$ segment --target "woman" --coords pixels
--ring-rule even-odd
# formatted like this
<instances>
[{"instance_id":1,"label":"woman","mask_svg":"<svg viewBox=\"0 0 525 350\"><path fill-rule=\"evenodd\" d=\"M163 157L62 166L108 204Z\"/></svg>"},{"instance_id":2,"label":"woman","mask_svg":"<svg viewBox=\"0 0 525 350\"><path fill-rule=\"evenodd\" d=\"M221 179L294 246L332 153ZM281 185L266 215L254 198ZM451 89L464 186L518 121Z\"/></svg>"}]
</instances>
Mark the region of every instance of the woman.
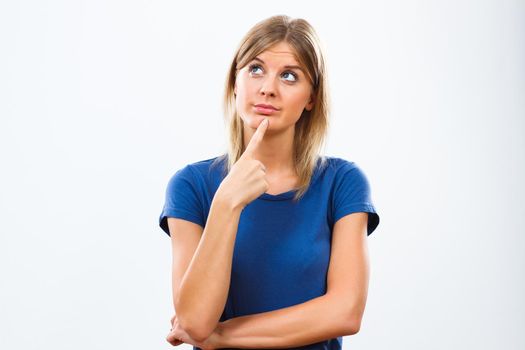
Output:
<instances>
[{"instance_id":1,"label":"woman","mask_svg":"<svg viewBox=\"0 0 525 350\"><path fill-rule=\"evenodd\" d=\"M176 172L168 183L165 204L159 219L160 226L171 238L173 250L173 301L176 312L167 340L173 345L192 344L194 349L237 348L268 348L341 349L343 336L358 333L366 302L369 272L366 239L380 222L372 201L369 183L363 171L354 163L340 158L320 156L319 151L324 140L328 124L328 102L324 60L317 35L307 21L283 16L274 16L256 24L241 41L230 68L225 89L225 113L229 127L229 149L224 155L190 164Z\"/></svg>"}]
</instances>

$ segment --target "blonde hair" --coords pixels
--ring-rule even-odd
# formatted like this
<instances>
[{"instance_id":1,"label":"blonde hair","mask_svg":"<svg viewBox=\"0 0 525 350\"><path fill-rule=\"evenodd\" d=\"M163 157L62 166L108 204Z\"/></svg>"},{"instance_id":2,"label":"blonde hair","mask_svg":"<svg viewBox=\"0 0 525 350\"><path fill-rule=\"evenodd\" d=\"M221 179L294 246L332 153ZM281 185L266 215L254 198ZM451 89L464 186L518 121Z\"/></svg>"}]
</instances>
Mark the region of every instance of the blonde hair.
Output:
<instances>
[{"instance_id":1,"label":"blonde hair","mask_svg":"<svg viewBox=\"0 0 525 350\"><path fill-rule=\"evenodd\" d=\"M281 42L286 42L294 49L296 58L301 66L305 68L307 77L312 87L312 93L314 100L314 106L310 111L304 110L295 125L295 132L293 146L293 155L294 169L298 177L298 184L294 200L300 199L308 189L313 173L318 161L323 165L326 161L325 157L320 155L320 151L324 143L328 128L329 100L327 89L326 69L321 45L318 37L312 26L304 19L293 19L285 15L277 15L261 21L251 28L241 41L235 53L227 75L223 100L224 115L228 131L228 146L227 153L222 157L227 157L227 168L228 172L242 154L245 147L243 135L243 122L236 109L234 89L237 71L245 66L259 54L272 46Z\"/></svg>"}]
</instances>

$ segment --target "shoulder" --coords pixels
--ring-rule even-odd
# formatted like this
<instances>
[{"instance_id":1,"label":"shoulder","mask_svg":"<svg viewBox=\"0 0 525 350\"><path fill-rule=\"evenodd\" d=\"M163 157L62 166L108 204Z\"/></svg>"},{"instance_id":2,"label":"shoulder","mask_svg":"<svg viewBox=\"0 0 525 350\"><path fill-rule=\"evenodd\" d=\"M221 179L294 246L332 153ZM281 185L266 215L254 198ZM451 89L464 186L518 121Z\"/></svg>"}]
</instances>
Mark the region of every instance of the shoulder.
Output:
<instances>
[{"instance_id":1,"label":"shoulder","mask_svg":"<svg viewBox=\"0 0 525 350\"><path fill-rule=\"evenodd\" d=\"M343 176L347 173L352 171L357 172L361 171L360 167L353 161L348 160L343 158L331 156L323 156L322 159L320 168L325 172L335 177L339 177Z\"/></svg>"},{"instance_id":2,"label":"shoulder","mask_svg":"<svg viewBox=\"0 0 525 350\"><path fill-rule=\"evenodd\" d=\"M174 177L196 178L200 177L205 176L210 173L214 169L224 165L225 163L224 161L225 159L223 155L215 157L188 163L182 167L177 170L173 176Z\"/></svg>"},{"instance_id":3,"label":"shoulder","mask_svg":"<svg viewBox=\"0 0 525 350\"><path fill-rule=\"evenodd\" d=\"M183 188L197 192L207 193L217 187L224 175L227 168L226 158L223 156L218 156L216 157L210 158L189 163L178 169L171 177L168 184L168 188L172 189L177 188Z\"/></svg>"},{"instance_id":4,"label":"shoulder","mask_svg":"<svg viewBox=\"0 0 525 350\"><path fill-rule=\"evenodd\" d=\"M355 187L366 187L370 186L366 173L359 164L353 161L338 157L325 156L325 165L322 172L324 181L330 181L332 184L332 190L338 190L341 186L348 187L348 186Z\"/></svg>"},{"instance_id":5,"label":"shoulder","mask_svg":"<svg viewBox=\"0 0 525 350\"><path fill-rule=\"evenodd\" d=\"M187 164L185 168L194 173L194 176L208 176L211 172L218 171L225 168L226 164L226 155L223 154L215 157L202 160Z\"/></svg>"},{"instance_id":6,"label":"shoulder","mask_svg":"<svg viewBox=\"0 0 525 350\"><path fill-rule=\"evenodd\" d=\"M343 158L331 156L325 156L326 160L335 171L339 171L339 170L352 167L356 163L354 162Z\"/></svg>"},{"instance_id":7,"label":"shoulder","mask_svg":"<svg viewBox=\"0 0 525 350\"><path fill-rule=\"evenodd\" d=\"M331 204L330 221L332 225L341 218L349 214L357 212L369 212L368 231L369 236L379 223L379 218L372 199L372 194L371 185L366 174L360 166L355 162L340 158L331 157L331 170L333 174L331 186Z\"/></svg>"}]
</instances>

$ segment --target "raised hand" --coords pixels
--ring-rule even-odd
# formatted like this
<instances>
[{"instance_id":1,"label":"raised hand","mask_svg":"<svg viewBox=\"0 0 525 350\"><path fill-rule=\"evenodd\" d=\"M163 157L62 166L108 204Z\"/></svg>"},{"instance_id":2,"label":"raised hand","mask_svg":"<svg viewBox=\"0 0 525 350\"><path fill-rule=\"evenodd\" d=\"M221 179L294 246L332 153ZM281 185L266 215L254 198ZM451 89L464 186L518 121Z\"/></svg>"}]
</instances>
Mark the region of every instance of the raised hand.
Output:
<instances>
[{"instance_id":1,"label":"raised hand","mask_svg":"<svg viewBox=\"0 0 525 350\"><path fill-rule=\"evenodd\" d=\"M231 201L234 206L238 206L242 209L252 201L268 190L269 186L266 180L266 169L263 163L257 159L256 152L260 146L270 121L266 117L259 125L249 142L245 150L239 159L232 167L229 173L222 182L217 192L221 196Z\"/></svg>"}]
</instances>

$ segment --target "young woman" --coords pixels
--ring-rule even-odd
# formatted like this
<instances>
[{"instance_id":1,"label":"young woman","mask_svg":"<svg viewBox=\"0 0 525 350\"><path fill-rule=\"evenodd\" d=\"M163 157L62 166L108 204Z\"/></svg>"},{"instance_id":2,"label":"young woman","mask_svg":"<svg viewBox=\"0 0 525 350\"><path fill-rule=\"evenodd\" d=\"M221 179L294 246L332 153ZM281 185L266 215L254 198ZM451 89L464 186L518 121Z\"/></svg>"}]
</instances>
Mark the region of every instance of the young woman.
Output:
<instances>
[{"instance_id":1,"label":"young woman","mask_svg":"<svg viewBox=\"0 0 525 350\"><path fill-rule=\"evenodd\" d=\"M172 345L191 344L197 349L236 348L259 348L342 349L342 336L358 333L367 297L369 270L366 238L379 225L379 217L372 202L370 186L365 174L353 161L319 155L328 126L328 98L323 54L315 31L307 21L276 15L258 23L247 33L236 51L228 75L225 92L225 113L229 127L229 149L223 155L189 164L175 173L168 183L165 203L159 219L160 226L171 238L173 253L173 301L176 312L167 339Z\"/></svg>"}]
</instances>

